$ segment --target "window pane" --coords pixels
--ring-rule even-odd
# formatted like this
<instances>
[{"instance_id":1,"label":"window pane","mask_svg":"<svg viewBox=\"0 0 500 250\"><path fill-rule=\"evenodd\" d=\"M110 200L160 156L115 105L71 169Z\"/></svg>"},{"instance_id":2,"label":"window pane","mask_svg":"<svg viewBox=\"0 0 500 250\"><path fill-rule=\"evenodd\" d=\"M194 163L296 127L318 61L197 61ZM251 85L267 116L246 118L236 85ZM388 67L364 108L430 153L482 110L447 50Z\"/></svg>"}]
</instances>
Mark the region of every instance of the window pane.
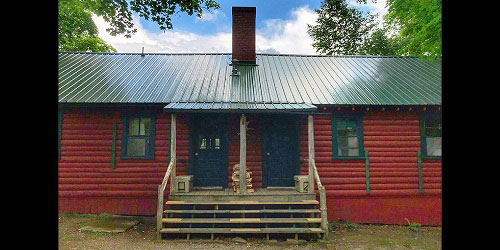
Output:
<instances>
[{"instance_id":1,"label":"window pane","mask_svg":"<svg viewBox=\"0 0 500 250\"><path fill-rule=\"evenodd\" d=\"M356 148L357 150L358 146L358 138L356 137L348 137L348 147L351 148Z\"/></svg>"},{"instance_id":2,"label":"window pane","mask_svg":"<svg viewBox=\"0 0 500 250\"><path fill-rule=\"evenodd\" d=\"M341 119L337 119L337 129L345 129L347 127L346 122L346 121Z\"/></svg>"},{"instance_id":3,"label":"window pane","mask_svg":"<svg viewBox=\"0 0 500 250\"><path fill-rule=\"evenodd\" d=\"M201 138L201 135L200 137L200 149L206 149L207 147L207 139L205 138Z\"/></svg>"},{"instance_id":4,"label":"window pane","mask_svg":"<svg viewBox=\"0 0 500 250\"><path fill-rule=\"evenodd\" d=\"M127 155L130 156L145 156L146 154L146 144L147 146L146 139L144 138L130 138L128 139L127 150Z\"/></svg>"},{"instance_id":5,"label":"window pane","mask_svg":"<svg viewBox=\"0 0 500 250\"><path fill-rule=\"evenodd\" d=\"M348 128L347 133L347 135L352 136L357 136L357 134L356 129L350 128Z\"/></svg>"},{"instance_id":6,"label":"window pane","mask_svg":"<svg viewBox=\"0 0 500 250\"><path fill-rule=\"evenodd\" d=\"M220 139L219 138L215 138L215 149L220 149Z\"/></svg>"},{"instance_id":7,"label":"window pane","mask_svg":"<svg viewBox=\"0 0 500 250\"><path fill-rule=\"evenodd\" d=\"M140 135L150 135L150 129L151 119L149 118L141 118L140 121Z\"/></svg>"},{"instance_id":8,"label":"window pane","mask_svg":"<svg viewBox=\"0 0 500 250\"><path fill-rule=\"evenodd\" d=\"M348 137L341 136L343 137L338 137L338 147L347 147L348 145Z\"/></svg>"},{"instance_id":9,"label":"window pane","mask_svg":"<svg viewBox=\"0 0 500 250\"><path fill-rule=\"evenodd\" d=\"M341 156L348 156L348 149L344 148L339 148L338 151L338 155Z\"/></svg>"},{"instance_id":10,"label":"window pane","mask_svg":"<svg viewBox=\"0 0 500 250\"><path fill-rule=\"evenodd\" d=\"M348 149L348 156L359 156L359 151L356 147L356 149Z\"/></svg>"},{"instance_id":11,"label":"window pane","mask_svg":"<svg viewBox=\"0 0 500 250\"><path fill-rule=\"evenodd\" d=\"M427 155L430 156L441 156L441 137L428 137L430 138L426 138Z\"/></svg>"},{"instance_id":12,"label":"window pane","mask_svg":"<svg viewBox=\"0 0 500 250\"><path fill-rule=\"evenodd\" d=\"M348 134L347 130L345 129L339 129L338 132L338 136L347 136Z\"/></svg>"},{"instance_id":13,"label":"window pane","mask_svg":"<svg viewBox=\"0 0 500 250\"><path fill-rule=\"evenodd\" d=\"M129 120L129 135L139 135L139 118L133 118Z\"/></svg>"}]
</instances>

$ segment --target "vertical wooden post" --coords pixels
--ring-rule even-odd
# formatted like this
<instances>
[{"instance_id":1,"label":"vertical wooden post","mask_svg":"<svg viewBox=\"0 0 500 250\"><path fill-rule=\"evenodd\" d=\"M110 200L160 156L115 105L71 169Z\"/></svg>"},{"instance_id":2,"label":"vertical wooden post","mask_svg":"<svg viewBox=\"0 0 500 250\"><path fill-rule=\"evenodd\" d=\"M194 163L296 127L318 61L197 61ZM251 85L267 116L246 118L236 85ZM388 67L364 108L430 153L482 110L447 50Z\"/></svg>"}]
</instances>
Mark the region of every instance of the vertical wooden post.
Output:
<instances>
[{"instance_id":1,"label":"vertical wooden post","mask_svg":"<svg viewBox=\"0 0 500 250\"><path fill-rule=\"evenodd\" d=\"M171 194L177 191L176 188L176 138L176 116L175 114L171 114L171 143L170 141L171 149L171 162L173 159L174 164L173 165L171 174L170 191Z\"/></svg>"},{"instance_id":2,"label":"vertical wooden post","mask_svg":"<svg viewBox=\"0 0 500 250\"><path fill-rule=\"evenodd\" d=\"M309 115L308 118L308 192L310 193L314 193L315 191L313 166L312 165L312 160L315 159L314 138L314 127L313 122L314 124L314 119L312 115Z\"/></svg>"},{"instance_id":3,"label":"vertical wooden post","mask_svg":"<svg viewBox=\"0 0 500 250\"><path fill-rule=\"evenodd\" d=\"M240 120L240 172L239 176L240 184L240 194L245 194L247 193L246 172L246 118L244 114L242 114Z\"/></svg>"},{"instance_id":4,"label":"vertical wooden post","mask_svg":"<svg viewBox=\"0 0 500 250\"><path fill-rule=\"evenodd\" d=\"M160 240L161 240L161 236L162 237L160 232L163 226L162 220L163 216L163 201L164 199L162 185L159 185L158 188L158 194L157 213L156 217L157 221L157 231L156 229L157 235L157 239Z\"/></svg>"}]
</instances>

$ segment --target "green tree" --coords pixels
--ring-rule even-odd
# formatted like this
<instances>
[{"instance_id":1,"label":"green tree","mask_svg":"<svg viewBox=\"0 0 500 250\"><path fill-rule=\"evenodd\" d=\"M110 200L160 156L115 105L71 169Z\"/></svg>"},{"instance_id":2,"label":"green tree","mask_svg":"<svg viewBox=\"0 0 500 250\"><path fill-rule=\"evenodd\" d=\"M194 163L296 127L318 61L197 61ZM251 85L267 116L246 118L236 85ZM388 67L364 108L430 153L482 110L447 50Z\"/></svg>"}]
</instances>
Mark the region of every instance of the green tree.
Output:
<instances>
[{"instance_id":1,"label":"green tree","mask_svg":"<svg viewBox=\"0 0 500 250\"><path fill-rule=\"evenodd\" d=\"M151 20L155 22L159 25L160 30L173 29L170 16L174 14L182 12L200 17L202 16L203 10L217 9L221 6L214 0L106 0L59 0L59 46L62 51L70 47L76 49L86 48L88 50L98 49L113 51L112 46L105 47L104 41L97 37L97 30L91 18L91 13L101 16L111 27L105 30L114 36L122 34L129 39L133 33L137 32L132 21L132 13L134 12L147 20ZM90 37L93 38L82 41L83 37Z\"/></svg>"},{"instance_id":2,"label":"green tree","mask_svg":"<svg viewBox=\"0 0 500 250\"><path fill-rule=\"evenodd\" d=\"M97 36L98 34L97 26L93 22L90 11L86 10L83 6L81 2L74 0L59 1L58 26L58 33L59 51L81 51L104 52L109 52L113 51L116 52L116 49L105 43L102 39Z\"/></svg>"},{"instance_id":3,"label":"green tree","mask_svg":"<svg viewBox=\"0 0 500 250\"><path fill-rule=\"evenodd\" d=\"M385 28L378 28L372 33L368 39L366 39L360 49L361 54L367 55L390 56L399 56L400 44L398 38L394 37L390 37L388 34L388 29L384 27Z\"/></svg>"},{"instance_id":4,"label":"green tree","mask_svg":"<svg viewBox=\"0 0 500 250\"><path fill-rule=\"evenodd\" d=\"M308 25L308 34L313 38L313 42L312 46L321 54L350 55L360 54L364 42L369 38L370 32L377 24L375 20L376 16L370 13L365 15L359 10L348 6L345 0L324 0L321 5L320 9L315 10L318 14L317 25Z\"/></svg>"},{"instance_id":5,"label":"green tree","mask_svg":"<svg viewBox=\"0 0 500 250\"><path fill-rule=\"evenodd\" d=\"M401 47L399 51L399 55L408 55L421 57L431 59L435 59L441 57L442 53L442 0L421 0L417 1L411 0L387 0L388 13L384 17L387 23L394 29L398 31L398 38L401 42Z\"/></svg>"}]
</instances>

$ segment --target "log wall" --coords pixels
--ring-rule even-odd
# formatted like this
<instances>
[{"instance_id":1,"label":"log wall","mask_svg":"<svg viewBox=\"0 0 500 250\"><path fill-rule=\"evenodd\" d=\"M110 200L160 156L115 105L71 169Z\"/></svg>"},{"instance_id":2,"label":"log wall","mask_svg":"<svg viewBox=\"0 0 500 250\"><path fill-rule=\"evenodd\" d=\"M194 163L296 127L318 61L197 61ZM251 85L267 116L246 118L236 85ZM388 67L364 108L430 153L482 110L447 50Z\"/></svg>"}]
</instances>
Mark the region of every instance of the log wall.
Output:
<instances>
[{"instance_id":1,"label":"log wall","mask_svg":"<svg viewBox=\"0 0 500 250\"><path fill-rule=\"evenodd\" d=\"M424 225L441 225L441 160L422 160L423 178L423 193L418 192L418 177L417 152L420 148L420 136L418 116L414 114L382 112L364 114L363 118L365 150L369 151L370 183L371 191L367 194L366 187L365 160L332 160L332 135L331 116L314 116L315 157L320 178L326 189L329 220L345 219L357 223L373 223L404 224L406 218ZM124 110L113 110L105 112L77 109L64 110L61 146L61 158L58 165L59 173L59 212L131 214L136 215L154 215L156 211L157 187L161 182L168 166L170 117L161 110L157 110L155 149L155 158L151 160L124 160L120 158L121 150L122 120L119 113ZM261 155L259 115L248 115L249 127L247 149L247 166L252 172L252 182L254 188L262 187ZM187 175L189 142L188 117L184 115L178 115L177 124L177 175ZM231 188L232 165L239 163L239 115L231 115L228 182ZM307 116L300 116L300 143L301 175L307 175ZM112 130L113 124L117 124L116 159L115 169L111 167ZM165 195L169 195L167 187Z\"/></svg>"}]
</instances>

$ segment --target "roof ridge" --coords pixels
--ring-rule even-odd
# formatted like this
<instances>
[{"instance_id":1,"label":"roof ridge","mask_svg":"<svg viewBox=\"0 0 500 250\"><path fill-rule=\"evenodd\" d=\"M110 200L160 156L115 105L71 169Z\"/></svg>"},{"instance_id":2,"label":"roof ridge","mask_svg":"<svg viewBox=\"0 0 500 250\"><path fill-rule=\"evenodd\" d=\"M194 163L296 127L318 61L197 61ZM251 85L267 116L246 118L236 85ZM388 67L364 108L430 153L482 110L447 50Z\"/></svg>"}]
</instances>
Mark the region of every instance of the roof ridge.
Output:
<instances>
[{"instance_id":1,"label":"roof ridge","mask_svg":"<svg viewBox=\"0 0 500 250\"><path fill-rule=\"evenodd\" d=\"M191 52L167 53L157 52L152 53L130 52L61 52L60 50L59 54L86 54L109 55L233 55L229 52ZM256 53L256 55L267 56L284 56L307 57L326 57L349 58L419 58L415 56L393 56L371 55L325 55L303 54L283 54L261 53Z\"/></svg>"}]
</instances>

